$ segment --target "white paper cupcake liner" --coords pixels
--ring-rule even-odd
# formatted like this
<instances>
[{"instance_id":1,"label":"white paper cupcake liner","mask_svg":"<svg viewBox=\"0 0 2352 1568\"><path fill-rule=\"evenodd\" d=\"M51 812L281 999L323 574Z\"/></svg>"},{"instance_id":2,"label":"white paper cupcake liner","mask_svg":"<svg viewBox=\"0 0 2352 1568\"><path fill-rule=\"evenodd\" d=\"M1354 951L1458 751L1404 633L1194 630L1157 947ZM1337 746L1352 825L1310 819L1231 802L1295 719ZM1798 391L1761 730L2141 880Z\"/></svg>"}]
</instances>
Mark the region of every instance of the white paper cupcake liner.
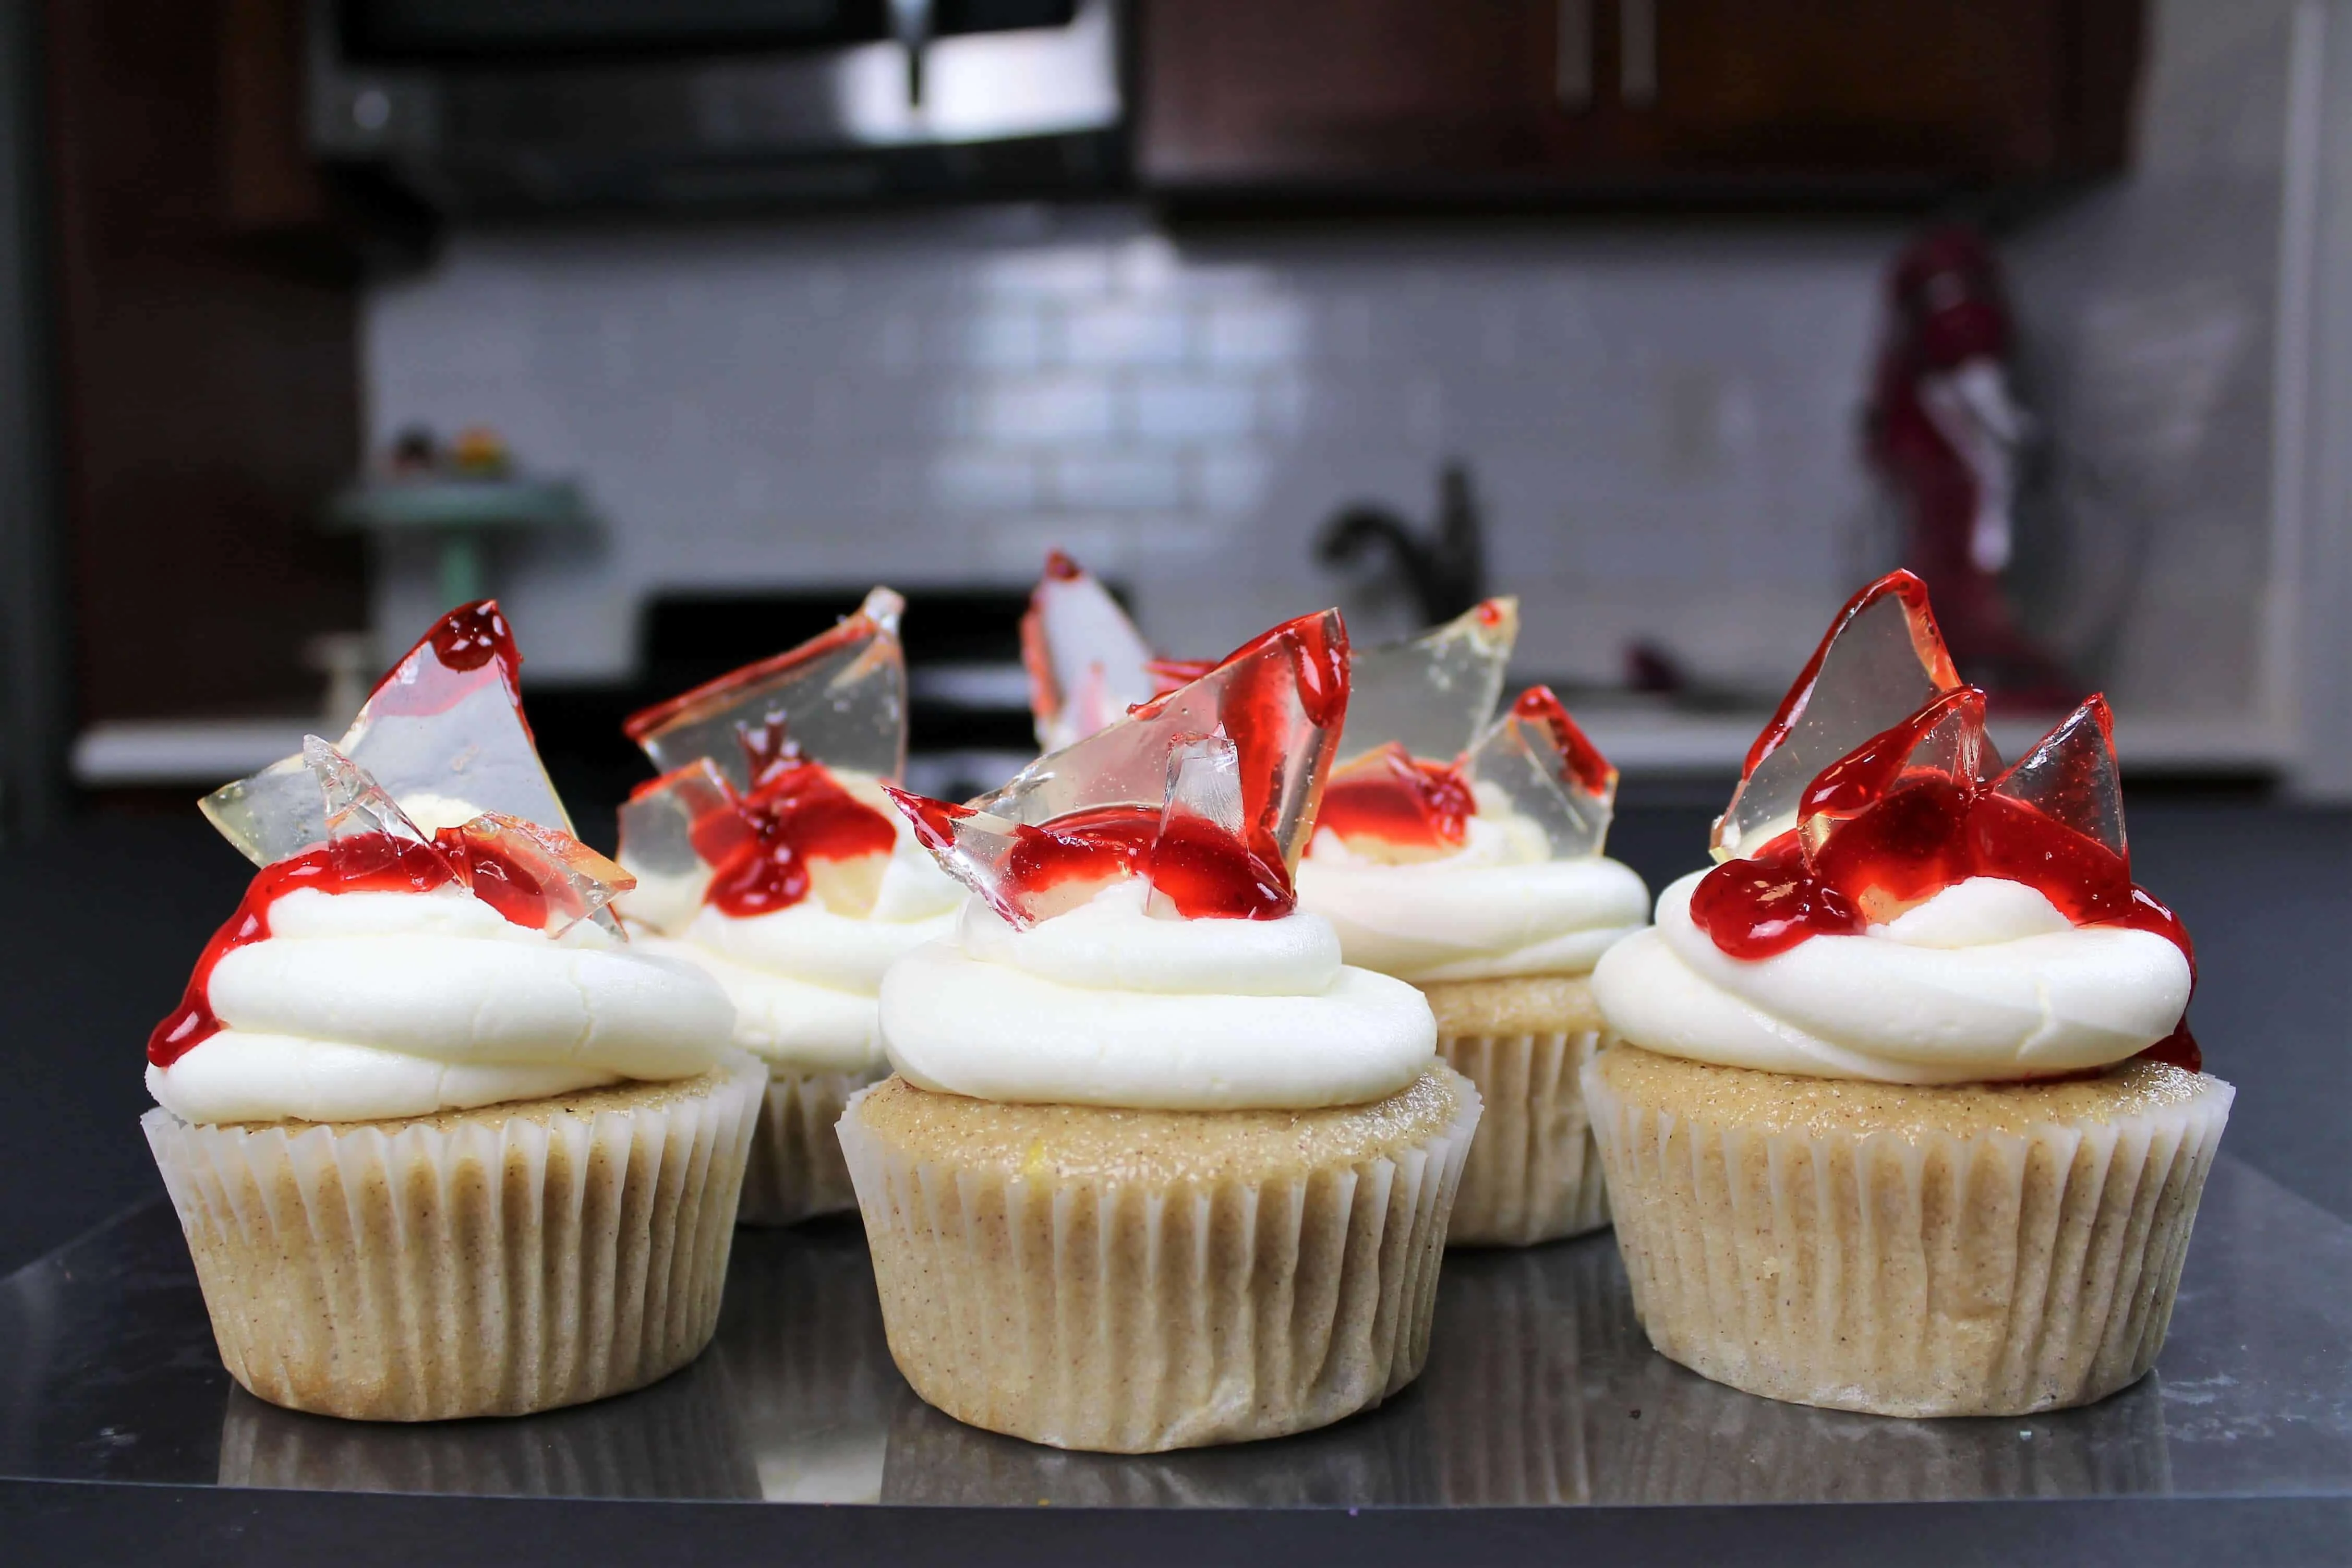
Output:
<instances>
[{"instance_id":1,"label":"white paper cupcake liner","mask_svg":"<svg viewBox=\"0 0 2352 1568\"><path fill-rule=\"evenodd\" d=\"M834 1129L852 1094L880 1078L887 1069L851 1073L806 1073L771 1064L768 1089L753 1137L738 1222L745 1225L784 1226L820 1215L854 1210L857 1203Z\"/></svg>"},{"instance_id":2,"label":"white paper cupcake liner","mask_svg":"<svg viewBox=\"0 0 2352 1568\"><path fill-rule=\"evenodd\" d=\"M2177 1102L2114 1117L1959 1134L1842 1129L1769 1132L1639 1103L1610 1086L1601 1058L1583 1071L1636 1310L1657 1351L1719 1383L1783 1401L1893 1415L2018 1415L2094 1402L2143 1376L2161 1349L2200 1196L2235 1091L2210 1077Z\"/></svg>"},{"instance_id":3,"label":"white paper cupcake liner","mask_svg":"<svg viewBox=\"0 0 2352 1568\"><path fill-rule=\"evenodd\" d=\"M1439 1057L1476 1085L1486 1108L1463 1173L1448 1238L1456 1246L1525 1246L1593 1231L1609 1224L1608 1194L1580 1086L1580 1071L1601 1047L1601 1031L1587 1028L1568 1033L1440 1035Z\"/></svg>"},{"instance_id":4,"label":"white paper cupcake liner","mask_svg":"<svg viewBox=\"0 0 2352 1568\"><path fill-rule=\"evenodd\" d=\"M1476 1090L1456 1076L1457 1114L1442 1131L1400 1154L1329 1166L1280 1184L1229 1179L1151 1189L1131 1183L964 1172L904 1156L862 1124L857 1095L840 1122L841 1141L858 1194L893 1356L918 1394L970 1425L1059 1447L1136 1454L1273 1436L1326 1425L1385 1400L1416 1377L1425 1358L1450 1207L1480 1111Z\"/></svg>"},{"instance_id":5,"label":"white paper cupcake liner","mask_svg":"<svg viewBox=\"0 0 2352 1568\"><path fill-rule=\"evenodd\" d=\"M273 1405L358 1419L425 1420L547 1410L635 1388L676 1370L699 1352L715 1329L751 1131L766 1074L758 1062L736 1053L716 1072L686 1085L640 1085L402 1122L218 1127L189 1124L158 1108L142 1120L188 1241L225 1365L240 1384Z\"/></svg>"}]
</instances>

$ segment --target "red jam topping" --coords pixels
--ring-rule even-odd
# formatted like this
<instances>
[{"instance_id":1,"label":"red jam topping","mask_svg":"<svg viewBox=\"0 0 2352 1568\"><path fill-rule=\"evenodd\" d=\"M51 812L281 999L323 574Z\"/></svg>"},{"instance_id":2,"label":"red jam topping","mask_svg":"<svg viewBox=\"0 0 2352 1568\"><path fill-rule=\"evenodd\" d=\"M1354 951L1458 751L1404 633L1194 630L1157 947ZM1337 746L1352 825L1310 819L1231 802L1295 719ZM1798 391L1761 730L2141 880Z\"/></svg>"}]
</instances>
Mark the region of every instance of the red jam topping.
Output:
<instances>
[{"instance_id":1,"label":"red jam topping","mask_svg":"<svg viewBox=\"0 0 2352 1568\"><path fill-rule=\"evenodd\" d=\"M1037 826L1019 826L1003 868L1004 885L1030 900L1055 889L1091 892L1139 875L1148 877L1155 892L1167 897L1182 919L1277 920L1296 910L1295 893L1278 858L1268 861L1216 825L1198 816L1168 813L1145 805L1116 805L1071 813ZM953 843L954 822L975 814L968 807L893 792L928 842Z\"/></svg>"},{"instance_id":2,"label":"red jam topping","mask_svg":"<svg viewBox=\"0 0 2352 1568\"><path fill-rule=\"evenodd\" d=\"M704 900L732 918L748 918L791 907L808 896L813 862L891 854L897 832L887 816L850 795L821 763L798 763L772 772L739 802L740 820L748 830L719 860ZM698 854L708 840L701 824L696 825L695 840Z\"/></svg>"},{"instance_id":3,"label":"red jam topping","mask_svg":"<svg viewBox=\"0 0 2352 1568\"><path fill-rule=\"evenodd\" d=\"M1512 705L1514 717L1545 727L1570 775L1585 793L1596 795L1608 795L1616 778L1616 770L1571 718L1550 687L1539 684L1527 689Z\"/></svg>"},{"instance_id":4,"label":"red jam topping","mask_svg":"<svg viewBox=\"0 0 2352 1568\"><path fill-rule=\"evenodd\" d=\"M155 1067L167 1068L222 1026L209 1004L209 980L220 959L230 952L269 936L268 910L278 900L301 888L315 888L332 894L353 891L425 891L463 879L465 860L453 863L446 852L457 831L445 828L433 847L387 834L353 835L266 867L254 879L231 919L220 927L200 955L179 1006L151 1032L147 1057ZM514 919L497 895L485 891L485 899L504 916ZM538 920L519 920L515 922L540 929Z\"/></svg>"},{"instance_id":5,"label":"red jam topping","mask_svg":"<svg viewBox=\"0 0 2352 1568\"><path fill-rule=\"evenodd\" d=\"M2004 785L2011 775L1986 783L1976 771L1983 715L1983 693L1964 687L1933 700L1899 725L1874 737L1816 775L1802 796L1799 825L1768 842L1755 856L1727 861L1702 878L1689 902L1693 921L1727 955L1747 961L1771 957L1815 935L1857 935L1970 877L1996 878L2033 886L2075 925L2112 925L2154 932L2177 945L2195 966L2186 929L2169 909L2131 881L2127 856ZM2095 744L2050 764L2042 752L2011 773L2042 762L2042 798L2085 822L2099 820L2093 804L2101 785L2112 785L2105 704L2095 697L2080 717L2096 721ZM2179 1029L2145 1054L2186 1065L2201 1059L2184 1017Z\"/></svg>"},{"instance_id":6,"label":"red jam topping","mask_svg":"<svg viewBox=\"0 0 2352 1568\"><path fill-rule=\"evenodd\" d=\"M1413 758L1402 744L1391 742L1368 753L1333 773L1327 784L1316 826L1336 832L1343 840L1372 839L1401 847L1446 852L1462 847L1475 806L1469 784L1454 766Z\"/></svg>"}]
</instances>

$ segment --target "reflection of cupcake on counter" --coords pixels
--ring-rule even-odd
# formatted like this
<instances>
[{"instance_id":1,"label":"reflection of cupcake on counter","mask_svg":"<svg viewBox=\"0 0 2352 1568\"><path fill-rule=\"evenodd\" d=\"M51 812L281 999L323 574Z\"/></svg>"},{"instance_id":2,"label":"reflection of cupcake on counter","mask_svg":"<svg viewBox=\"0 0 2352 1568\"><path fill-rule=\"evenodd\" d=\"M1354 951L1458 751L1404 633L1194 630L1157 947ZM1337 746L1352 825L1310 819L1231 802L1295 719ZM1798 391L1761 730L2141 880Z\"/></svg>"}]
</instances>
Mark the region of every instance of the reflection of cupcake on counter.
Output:
<instances>
[{"instance_id":1,"label":"reflection of cupcake on counter","mask_svg":"<svg viewBox=\"0 0 2352 1568\"><path fill-rule=\"evenodd\" d=\"M1454 1242L1528 1244L1604 1226L1608 1205L1577 1075L1601 1044L1601 1023L1587 978L1601 952L1645 921L1649 899L1638 875L1602 855L1617 776L1547 689L1530 689L1498 720L1494 713L1518 626L1516 601L1494 598L1415 640L1353 653L1349 721L1297 883L1300 906L1333 922L1347 963L1404 979L1423 991L1438 1020L1440 1057L1476 1085L1485 1105L1480 1133L1465 1171L1449 1234ZM1023 637L1040 743L1065 745L1199 668L1155 658L1108 592L1058 553L1034 594Z\"/></svg>"},{"instance_id":2,"label":"reflection of cupcake on counter","mask_svg":"<svg viewBox=\"0 0 2352 1568\"><path fill-rule=\"evenodd\" d=\"M1822 1502L1913 1502L2166 1494L2172 1484L2161 1392L2153 1379L2086 1409L2050 1419L2017 1415L2000 1420L1907 1421L1759 1399L1698 1376L1654 1354L1612 1363L1622 1374L1586 1391L1587 1445L1596 1504L1692 1506Z\"/></svg>"},{"instance_id":3,"label":"reflection of cupcake on counter","mask_svg":"<svg viewBox=\"0 0 2352 1568\"><path fill-rule=\"evenodd\" d=\"M493 604L452 612L379 685L338 748L311 736L303 752L206 798L205 813L263 870L202 956L182 1005L150 1038L146 1132L183 1224L227 1370L257 1396L299 1409L372 1419L415 1420L541 1410L613 1394L667 1374L699 1352L714 1329L761 1069L727 1046L731 1013L719 988L691 968L631 952L605 904L628 883L621 869L576 843L538 760L516 698L517 652Z\"/></svg>"},{"instance_id":4,"label":"reflection of cupcake on counter","mask_svg":"<svg viewBox=\"0 0 2352 1568\"><path fill-rule=\"evenodd\" d=\"M959 1420L1057 1447L1143 1452L1271 1436L1323 1426L1388 1398L1420 1372L1453 1191L1479 1110L1475 1090L1433 1059L1428 1006L1403 983L1344 965L1328 922L1297 910L1290 871L1310 827L1349 698L1344 631L1329 612L1279 626L1194 680L1032 767L971 807L900 796L928 845L973 891L952 937L908 955L884 979L879 1027L898 1075L855 1098L839 1129L864 1216L893 1356L919 1394Z\"/></svg>"},{"instance_id":5,"label":"reflection of cupcake on counter","mask_svg":"<svg viewBox=\"0 0 2352 1568\"><path fill-rule=\"evenodd\" d=\"M890 1369L871 1266L856 1221L846 1216L787 1231L748 1231L739 1237L730 1267L730 1298L709 1360L724 1373L726 1393L756 1472L759 1494L768 1500L829 1503L872 1502L879 1499L892 1406L907 1397L902 1382Z\"/></svg>"},{"instance_id":6,"label":"reflection of cupcake on counter","mask_svg":"<svg viewBox=\"0 0 2352 1568\"><path fill-rule=\"evenodd\" d=\"M223 1418L218 1485L278 1489L545 1498L755 1499L761 1496L751 1452L727 1398L726 1378L715 1353L683 1373L614 1401L514 1419L401 1426L339 1421L276 1407L232 1389Z\"/></svg>"},{"instance_id":7,"label":"reflection of cupcake on counter","mask_svg":"<svg viewBox=\"0 0 2352 1568\"><path fill-rule=\"evenodd\" d=\"M882 1057L875 1038L876 997L884 970L903 952L948 931L963 890L925 854L882 790L902 772L906 749L906 676L897 629L902 600L877 588L856 615L804 646L729 675L629 719L627 729L664 773L635 790L620 812L620 861L638 880L618 906L646 950L690 960L717 979L736 1006L735 1043L767 1063L771 1079L741 1207L744 1223L782 1224L856 1206L833 1129L850 1093L881 1075Z\"/></svg>"},{"instance_id":8,"label":"reflection of cupcake on counter","mask_svg":"<svg viewBox=\"0 0 2352 1568\"><path fill-rule=\"evenodd\" d=\"M2197 1205L2234 1091L2204 1073L2185 1015L2193 976L2188 937L2170 911L2132 883L2106 708L2095 697L2005 771L1983 732L1984 695L1958 681L1916 578L1898 572L1851 601L1757 744L1714 838L1720 865L1666 889L1654 927L1603 957L1594 989L1622 1040L1584 1071L1635 1301L1654 1346L1709 1377L1779 1399L1890 1415L2009 1415L2090 1403L2140 1378L2161 1349Z\"/></svg>"},{"instance_id":9,"label":"reflection of cupcake on counter","mask_svg":"<svg viewBox=\"0 0 2352 1568\"><path fill-rule=\"evenodd\" d=\"M1314 1508L1409 1506L1429 1502L1433 1452L1444 1433L1432 1431L1419 1391L1341 1426L1246 1446L1192 1448L1150 1455L1076 1452L1009 1437L965 1425L902 1392L889 1436L880 1500L898 1506L1131 1508Z\"/></svg>"},{"instance_id":10,"label":"reflection of cupcake on counter","mask_svg":"<svg viewBox=\"0 0 2352 1568\"><path fill-rule=\"evenodd\" d=\"M1613 1267L1596 1268L1597 1242L1575 1248L1486 1250L1452 1256L1441 1281L1428 1371L1418 1394L1432 1436L1442 1502L1457 1507L1568 1504L1591 1501L1580 1347L1597 1321L1623 1315Z\"/></svg>"}]
</instances>

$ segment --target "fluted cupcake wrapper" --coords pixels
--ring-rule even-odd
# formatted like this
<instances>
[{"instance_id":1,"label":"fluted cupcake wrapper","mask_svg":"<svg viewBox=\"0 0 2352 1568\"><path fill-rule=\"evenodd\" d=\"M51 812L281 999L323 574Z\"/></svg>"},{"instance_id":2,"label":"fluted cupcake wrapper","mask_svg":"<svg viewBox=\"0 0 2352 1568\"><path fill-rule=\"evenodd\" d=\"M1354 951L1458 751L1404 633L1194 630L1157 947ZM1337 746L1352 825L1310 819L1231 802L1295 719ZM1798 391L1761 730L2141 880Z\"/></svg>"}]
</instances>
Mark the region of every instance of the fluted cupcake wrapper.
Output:
<instances>
[{"instance_id":1,"label":"fluted cupcake wrapper","mask_svg":"<svg viewBox=\"0 0 2352 1568\"><path fill-rule=\"evenodd\" d=\"M859 1197L891 1350L903 1374L926 1402L970 1425L1065 1448L1139 1453L1274 1436L1317 1427L1375 1405L1410 1384L1424 1363L1450 1208L1480 1113L1476 1090L1457 1081L1460 1110L1442 1131L1398 1154L1328 1166L1278 1184L1230 1179L1149 1189L1135 1183L962 1172L903 1155L861 1123L855 1097L840 1124L841 1141Z\"/></svg>"},{"instance_id":2,"label":"fluted cupcake wrapper","mask_svg":"<svg viewBox=\"0 0 2352 1568\"><path fill-rule=\"evenodd\" d=\"M738 1055L693 1086L648 1085L392 1124L194 1125L157 1108L142 1121L184 1230L226 1367L254 1395L292 1408L362 1419L426 1420L540 1411L624 1392L665 1375L698 1355L715 1330L746 1155L765 1074L756 1060Z\"/></svg>"},{"instance_id":3,"label":"fluted cupcake wrapper","mask_svg":"<svg viewBox=\"0 0 2352 1568\"><path fill-rule=\"evenodd\" d=\"M1601 1047L1601 1031L1455 1035L1440 1033L1438 1056L1477 1086L1486 1108L1463 1173L1448 1238L1454 1245L1526 1246L1596 1230L1610 1223L1607 1191L1580 1086L1580 1071Z\"/></svg>"},{"instance_id":4,"label":"fluted cupcake wrapper","mask_svg":"<svg viewBox=\"0 0 2352 1568\"><path fill-rule=\"evenodd\" d=\"M808 1073L772 1064L767 1091L754 1133L738 1223L762 1226L787 1226L813 1216L856 1209L856 1200L834 1129L852 1094L880 1078L887 1068L851 1073Z\"/></svg>"},{"instance_id":5,"label":"fluted cupcake wrapper","mask_svg":"<svg viewBox=\"0 0 2352 1568\"><path fill-rule=\"evenodd\" d=\"M1582 1074L1637 1313L1658 1352L1722 1384L1783 1401L1900 1416L2018 1415L2090 1403L2135 1382L2154 1363L2164 1339L2200 1197L2234 1092L2211 1078L2182 1102L2114 1118L1967 1133L1759 1130L1708 1123L1620 1095L1595 1062Z\"/></svg>"}]
</instances>

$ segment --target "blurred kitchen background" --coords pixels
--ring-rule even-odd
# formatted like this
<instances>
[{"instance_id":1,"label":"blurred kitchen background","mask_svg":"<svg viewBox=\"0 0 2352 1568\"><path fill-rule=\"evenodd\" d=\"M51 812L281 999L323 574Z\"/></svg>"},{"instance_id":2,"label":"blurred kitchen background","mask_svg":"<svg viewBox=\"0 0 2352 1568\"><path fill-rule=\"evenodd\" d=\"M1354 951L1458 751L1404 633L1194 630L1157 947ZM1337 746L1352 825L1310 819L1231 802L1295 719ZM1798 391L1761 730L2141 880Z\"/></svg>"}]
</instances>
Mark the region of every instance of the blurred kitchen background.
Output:
<instances>
[{"instance_id":1,"label":"blurred kitchen background","mask_svg":"<svg viewBox=\"0 0 2352 1568\"><path fill-rule=\"evenodd\" d=\"M908 594L919 783L937 793L991 786L1026 756L1013 620L1048 547L1061 545L1118 587L1166 652L1214 655L1274 620L1337 601L1361 639L1402 634L1479 590L1520 595L1519 678L1551 679L1646 798L1718 799L1756 728L1846 593L1896 563L1921 564L2014 742L2091 686L2109 691L2133 780L2352 799L2352 3L2276 0L55 0L7 6L0 180L0 531L5 825L26 833L89 805L169 810L343 723L367 680L453 597L494 591L520 635L531 713L591 840L609 843L611 803L641 771L616 731L629 708L808 635L882 580Z\"/></svg>"}]
</instances>

